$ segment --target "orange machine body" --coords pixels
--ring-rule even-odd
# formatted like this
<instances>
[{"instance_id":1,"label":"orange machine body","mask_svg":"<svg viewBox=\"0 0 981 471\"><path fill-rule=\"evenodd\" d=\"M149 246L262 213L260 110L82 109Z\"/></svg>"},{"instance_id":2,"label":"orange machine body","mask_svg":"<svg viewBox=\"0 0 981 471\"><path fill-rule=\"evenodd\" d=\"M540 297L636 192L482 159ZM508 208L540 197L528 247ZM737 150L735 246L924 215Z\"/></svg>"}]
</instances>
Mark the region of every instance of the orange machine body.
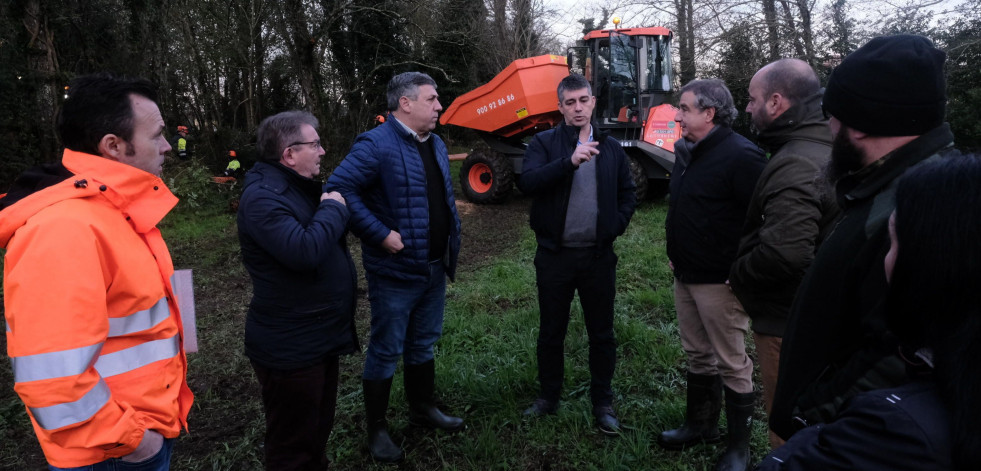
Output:
<instances>
[{"instance_id":1,"label":"orange machine body","mask_svg":"<svg viewBox=\"0 0 981 471\"><path fill-rule=\"evenodd\" d=\"M515 60L489 82L457 98L441 116L440 122L491 133L503 137L512 137L535 129L542 130L548 129L561 120L555 86L570 73L566 57L554 55L543 55L529 58Z\"/></svg>"}]
</instances>

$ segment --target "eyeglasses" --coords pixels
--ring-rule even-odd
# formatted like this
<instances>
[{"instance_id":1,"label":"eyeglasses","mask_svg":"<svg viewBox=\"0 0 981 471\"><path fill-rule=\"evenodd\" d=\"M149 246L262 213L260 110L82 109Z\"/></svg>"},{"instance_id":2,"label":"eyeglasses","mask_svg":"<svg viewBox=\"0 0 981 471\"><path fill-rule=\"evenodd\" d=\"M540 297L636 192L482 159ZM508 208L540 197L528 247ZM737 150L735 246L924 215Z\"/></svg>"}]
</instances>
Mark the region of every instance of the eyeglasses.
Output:
<instances>
[{"instance_id":1,"label":"eyeglasses","mask_svg":"<svg viewBox=\"0 0 981 471\"><path fill-rule=\"evenodd\" d=\"M288 147L290 147L298 145L311 145L315 149L322 148L321 144L321 140L317 140L305 142L295 142L288 145Z\"/></svg>"}]
</instances>

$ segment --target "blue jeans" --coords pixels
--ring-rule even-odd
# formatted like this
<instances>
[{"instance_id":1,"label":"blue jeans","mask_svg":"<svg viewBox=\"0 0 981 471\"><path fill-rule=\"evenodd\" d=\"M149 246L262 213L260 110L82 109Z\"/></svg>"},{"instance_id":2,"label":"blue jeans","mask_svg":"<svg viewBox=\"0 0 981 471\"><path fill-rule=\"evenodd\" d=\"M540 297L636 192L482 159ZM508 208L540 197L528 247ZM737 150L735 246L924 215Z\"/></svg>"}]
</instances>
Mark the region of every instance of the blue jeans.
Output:
<instances>
[{"instance_id":1,"label":"blue jeans","mask_svg":"<svg viewBox=\"0 0 981 471\"><path fill-rule=\"evenodd\" d=\"M67 468L60 468L50 465L48 466L51 471L168 471L170 468L171 454L174 443L176 439L171 438L169 439L165 438L160 451L152 457L146 460L139 462L128 462L124 461L119 458L112 458L101 462L86 466Z\"/></svg>"},{"instance_id":2,"label":"blue jeans","mask_svg":"<svg viewBox=\"0 0 981 471\"><path fill-rule=\"evenodd\" d=\"M399 358L404 355L404 364L417 365L433 359L433 346L441 335L444 311L446 278L442 261L429 263L430 274L428 279L423 281L404 281L367 273L369 299L371 307L371 329L363 376L367 380L381 380L393 377Z\"/></svg>"}]
</instances>

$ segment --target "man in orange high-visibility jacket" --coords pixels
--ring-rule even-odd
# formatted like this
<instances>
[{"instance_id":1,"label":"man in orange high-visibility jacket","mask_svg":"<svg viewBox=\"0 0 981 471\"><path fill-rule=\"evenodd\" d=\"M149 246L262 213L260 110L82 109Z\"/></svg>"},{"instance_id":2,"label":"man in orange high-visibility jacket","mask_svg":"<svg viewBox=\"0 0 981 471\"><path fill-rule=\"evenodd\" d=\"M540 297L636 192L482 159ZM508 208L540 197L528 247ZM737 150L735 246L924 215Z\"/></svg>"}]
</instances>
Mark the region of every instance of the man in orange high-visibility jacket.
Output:
<instances>
[{"instance_id":1,"label":"man in orange high-visibility jacket","mask_svg":"<svg viewBox=\"0 0 981 471\"><path fill-rule=\"evenodd\" d=\"M140 470L168 469L173 442L185 425L193 397L186 383L187 364L182 342L183 328L170 279L174 272L170 255L156 225L178 202L159 177L165 153L171 149L163 135L164 124L156 103L156 87L142 79L120 79L105 74L75 79L58 120L58 132L66 148L61 164L32 169L20 177L0 203L0 247L5 248L4 283L7 349L13 366L14 388L24 403L51 469L96 465L95 469L117 469L119 460Z\"/></svg>"}]
</instances>

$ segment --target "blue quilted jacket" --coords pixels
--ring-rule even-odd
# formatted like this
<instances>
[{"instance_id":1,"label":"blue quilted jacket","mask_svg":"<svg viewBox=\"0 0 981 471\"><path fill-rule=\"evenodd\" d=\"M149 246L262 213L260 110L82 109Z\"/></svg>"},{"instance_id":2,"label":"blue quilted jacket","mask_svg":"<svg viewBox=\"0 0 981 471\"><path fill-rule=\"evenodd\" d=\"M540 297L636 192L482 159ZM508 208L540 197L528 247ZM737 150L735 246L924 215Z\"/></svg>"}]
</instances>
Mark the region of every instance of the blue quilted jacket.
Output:
<instances>
[{"instance_id":1,"label":"blue quilted jacket","mask_svg":"<svg viewBox=\"0 0 981 471\"><path fill-rule=\"evenodd\" d=\"M325 191L339 191L345 198L351 213L349 227L362 241L362 256L365 270L372 274L404 280L423 281L429 276L428 260L437 258L429 256L429 213L425 169L411 133L405 129L391 116L385 123L358 136L348 154L325 183ZM443 178L447 204L452 216L447 253L442 255L448 276L453 280L460 246L461 225L456 208L450 176L447 147L437 135L432 133L433 147ZM398 253L390 254L381 247L382 242L392 229L400 234L405 248Z\"/></svg>"}]
</instances>

